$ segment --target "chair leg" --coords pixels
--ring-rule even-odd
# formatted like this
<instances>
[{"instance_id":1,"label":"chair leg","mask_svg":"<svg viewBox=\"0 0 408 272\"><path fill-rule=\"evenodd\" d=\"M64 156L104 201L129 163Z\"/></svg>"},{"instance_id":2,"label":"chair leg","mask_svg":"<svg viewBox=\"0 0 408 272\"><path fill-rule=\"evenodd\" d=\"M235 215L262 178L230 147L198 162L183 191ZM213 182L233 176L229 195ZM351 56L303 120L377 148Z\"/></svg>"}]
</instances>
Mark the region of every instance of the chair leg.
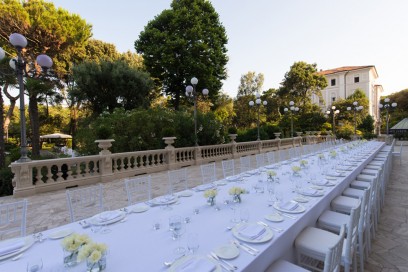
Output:
<instances>
[{"instance_id":1,"label":"chair leg","mask_svg":"<svg viewBox=\"0 0 408 272\"><path fill-rule=\"evenodd\" d=\"M364 272L364 263L365 253L364 240L363 233L359 233L359 237L358 238L359 242L358 246L359 252L360 270L360 271Z\"/></svg>"}]
</instances>

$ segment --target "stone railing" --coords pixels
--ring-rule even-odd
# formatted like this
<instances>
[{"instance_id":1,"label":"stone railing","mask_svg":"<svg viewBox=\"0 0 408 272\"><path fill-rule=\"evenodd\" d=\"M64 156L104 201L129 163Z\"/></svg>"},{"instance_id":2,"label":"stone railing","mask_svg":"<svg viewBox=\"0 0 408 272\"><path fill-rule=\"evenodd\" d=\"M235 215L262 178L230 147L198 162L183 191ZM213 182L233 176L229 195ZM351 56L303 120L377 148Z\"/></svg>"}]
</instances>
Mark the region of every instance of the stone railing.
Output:
<instances>
[{"instance_id":1,"label":"stone railing","mask_svg":"<svg viewBox=\"0 0 408 272\"><path fill-rule=\"evenodd\" d=\"M167 146L163 149L112 154L106 147L101 146L102 150L98 155L79 157L32 161L24 163L15 162L10 165L13 175L14 196L22 197L39 193L110 181L137 175L177 169L182 167L229 159L234 159L244 156L257 154L300 146L304 143L313 144L329 139L321 139L316 136L306 135L306 139L301 137L249 142L231 142L227 144L191 147L175 148L172 144L176 138L172 137L164 138Z\"/></svg>"}]
</instances>

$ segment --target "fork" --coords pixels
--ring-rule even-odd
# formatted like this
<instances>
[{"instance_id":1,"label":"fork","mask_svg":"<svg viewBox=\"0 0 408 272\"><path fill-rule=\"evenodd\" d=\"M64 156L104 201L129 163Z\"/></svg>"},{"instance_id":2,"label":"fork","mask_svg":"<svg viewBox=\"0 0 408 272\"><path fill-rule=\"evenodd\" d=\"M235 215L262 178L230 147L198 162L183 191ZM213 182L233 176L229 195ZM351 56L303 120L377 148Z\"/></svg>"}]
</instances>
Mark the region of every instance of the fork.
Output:
<instances>
[{"instance_id":1,"label":"fork","mask_svg":"<svg viewBox=\"0 0 408 272\"><path fill-rule=\"evenodd\" d=\"M212 256L213 255L208 254L207 257L211 259L216 261L221 267L227 271L230 271L231 272L235 270L228 267L223 263Z\"/></svg>"},{"instance_id":2,"label":"fork","mask_svg":"<svg viewBox=\"0 0 408 272\"><path fill-rule=\"evenodd\" d=\"M217 260L221 262L222 262L228 266L232 269L234 270L238 269L238 267L234 265L233 265L227 261L223 259L218 257L214 252L210 252L210 255Z\"/></svg>"},{"instance_id":3,"label":"fork","mask_svg":"<svg viewBox=\"0 0 408 272\"><path fill-rule=\"evenodd\" d=\"M279 228L271 226L268 224L262 221L260 221L256 222L266 227L268 227L277 232L279 232L279 233L284 231L284 229Z\"/></svg>"}]
</instances>

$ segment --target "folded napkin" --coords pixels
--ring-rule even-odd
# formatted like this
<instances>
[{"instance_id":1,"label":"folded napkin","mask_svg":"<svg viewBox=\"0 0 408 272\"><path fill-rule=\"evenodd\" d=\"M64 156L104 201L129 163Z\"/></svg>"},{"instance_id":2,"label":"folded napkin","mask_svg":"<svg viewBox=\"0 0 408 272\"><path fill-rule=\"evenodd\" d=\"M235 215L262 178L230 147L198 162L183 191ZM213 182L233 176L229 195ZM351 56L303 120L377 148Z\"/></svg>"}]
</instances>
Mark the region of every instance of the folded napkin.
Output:
<instances>
[{"instance_id":1,"label":"folded napkin","mask_svg":"<svg viewBox=\"0 0 408 272\"><path fill-rule=\"evenodd\" d=\"M309 188L305 189L304 189L300 192L304 195L312 196L319 195L319 191L315 189Z\"/></svg>"},{"instance_id":2,"label":"folded napkin","mask_svg":"<svg viewBox=\"0 0 408 272\"><path fill-rule=\"evenodd\" d=\"M200 190L206 190L214 188L214 185L212 184L205 184L198 186L197 189Z\"/></svg>"},{"instance_id":3,"label":"folded napkin","mask_svg":"<svg viewBox=\"0 0 408 272\"><path fill-rule=\"evenodd\" d=\"M252 240L256 239L262 235L266 230L265 227L262 226L257 224L252 224L254 225L245 225L239 229L239 234L244 238Z\"/></svg>"},{"instance_id":4,"label":"folded napkin","mask_svg":"<svg viewBox=\"0 0 408 272\"><path fill-rule=\"evenodd\" d=\"M199 271L206 272L210 272L214 271L216 267L214 263L213 263L208 260L201 258L192 258L180 266L176 271L179 272L195 272Z\"/></svg>"},{"instance_id":5,"label":"folded napkin","mask_svg":"<svg viewBox=\"0 0 408 272\"><path fill-rule=\"evenodd\" d=\"M155 202L158 203L167 203L174 200L175 197L173 196L167 195L169 196L163 196L156 198L155 197Z\"/></svg>"},{"instance_id":6,"label":"folded napkin","mask_svg":"<svg viewBox=\"0 0 408 272\"><path fill-rule=\"evenodd\" d=\"M298 208L299 204L297 202L289 201L288 202L281 204L280 204L279 208L284 209L282 210L292 211Z\"/></svg>"},{"instance_id":7,"label":"folded napkin","mask_svg":"<svg viewBox=\"0 0 408 272\"><path fill-rule=\"evenodd\" d=\"M336 177L345 177L345 175L341 173L328 173L327 176Z\"/></svg>"},{"instance_id":8,"label":"folded napkin","mask_svg":"<svg viewBox=\"0 0 408 272\"><path fill-rule=\"evenodd\" d=\"M328 184L329 182L326 180L318 180L320 181L316 181L315 184L320 186L324 186Z\"/></svg>"},{"instance_id":9,"label":"folded napkin","mask_svg":"<svg viewBox=\"0 0 408 272\"><path fill-rule=\"evenodd\" d=\"M17 251L21 249L25 244L24 240L20 239L15 241L10 241L10 243L7 243L3 246L1 246L0 251L0 256L4 256L5 255L10 254Z\"/></svg>"},{"instance_id":10,"label":"folded napkin","mask_svg":"<svg viewBox=\"0 0 408 272\"><path fill-rule=\"evenodd\" d=\"M122 214L120 211L106 211L98 215L98 220L101 222L109 221L114 219L118 217Z\"/></svg>"}]
</instances>

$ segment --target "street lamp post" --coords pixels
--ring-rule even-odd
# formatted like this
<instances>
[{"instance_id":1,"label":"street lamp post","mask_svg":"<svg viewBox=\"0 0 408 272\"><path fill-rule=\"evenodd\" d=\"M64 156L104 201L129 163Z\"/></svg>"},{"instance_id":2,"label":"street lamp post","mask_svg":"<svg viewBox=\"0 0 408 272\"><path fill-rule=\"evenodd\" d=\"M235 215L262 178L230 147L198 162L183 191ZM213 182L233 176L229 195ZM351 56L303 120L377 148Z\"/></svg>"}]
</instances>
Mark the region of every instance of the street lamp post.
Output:
<instances>
[{"instance_id":1,"label":"street lamp post","mask_svg":"<svg viewBox=\"0 0 408 272\"><path fill-rule=\"evenodd\" d=\"M17 58L12 58L9 63L11 67L15 70L18 81L19 87L20 111L21 140L20 147L20 152L21 156L17 162L27 162L31 160L27 155L26 125L25 120L24 86L24 82L23 78L26 73L27 75L26 67L27 63L25 61L22 56L22 51L27 45L27 39L22 35L18 33L14 33L9 36L9 40L17 52ZM44 54L40 54L36 59L37 64L41 67L44 73L52 66L53 62L51 58ZM5 56L4 50L0 48L0 60L4 58Z\"/></svg>"},{"instance_id":2,"label":"street lamp post","mask_svg":"<svg viewBox=\"0 0 408 272\"><path fill-rule=\"evenodd\" d=\"M397 107L397 103L395 102L394 102L390 104L390 100L389 98L385 98L384 100L384 104L379 103L379 108L382 109L384 108L386 111L386 129L387 137L389 134L389 109Z\"/></svg>"},{"instance_id":3,"label":"street lamp post","mask_svg":"<svg viewBox=\"0 0 408 272\"><path fill-rule=\"evenodd\" d=\"M196 90L196 86L198 82L198 79L195 77L194 76L191 80L192 87L191 85L188 85L186 88L186 96L189 97L193 98L194 104L194 128L195 142L195 146L198 146L197 127L197 98L198 94ZM202 95L207 96L209 92L208 89L203 89L202 91Z\"/></svg>"},{"instance_id":4,"label":"street lamp post","mask_svg":"<svg viewBox=\"0 0 408 272\"><path fill-rule=\"evenodd\" d=\"M354 112L354 137L356 137L356 115L357 111L361 111L363 108L363 106L358 106L358 102L356 101L353 102L353 107L347 107L347 108L348 111L353 110Z\"/></svg>"},{"instance_id":5,"label":"street lamp post","mask_svg":"<svg viewBox=\"0 0 408 272\"><path fill-rule=\"evenodd\" d=\"M257 92L255 101L256 102L252 101L249 102L249 106L252 107L256 104L257 108L257 141L260 141L260 108L261 104L265 106L267 105L267 101L261 101L259 92L258 94Z\"/></svg>"},{"instance_id":6,"label":"street lamp post","mask_svg":"<svg viewBox=\"0 0 408 272\"><path fill-rule=\"evenodd\" d=\"M335 134L335 115L339 114L341 112L338 110L336 110L336 106L332 106L331 109L332 110L329 110L326 112L328 116L329 115L332 113L333 114L332 119L333 124L332 127L332 132L334 136Z\"/></svg>"},{"instance_id":7,"label":"street lamp post","mask_svg":"<svg viewBox=\"0 0 408 272\"><path fill-rule=\"evenodd\" d=\"M288 113L290 109L291 125L291 137L293 138L294 129L293 126L293 114L298 112L299 111L299 107L295 107L294 101L290 101L289 104L290 107L288 108L284 108L284 112L287 113Z\"/></svg>"}]
</instances>

